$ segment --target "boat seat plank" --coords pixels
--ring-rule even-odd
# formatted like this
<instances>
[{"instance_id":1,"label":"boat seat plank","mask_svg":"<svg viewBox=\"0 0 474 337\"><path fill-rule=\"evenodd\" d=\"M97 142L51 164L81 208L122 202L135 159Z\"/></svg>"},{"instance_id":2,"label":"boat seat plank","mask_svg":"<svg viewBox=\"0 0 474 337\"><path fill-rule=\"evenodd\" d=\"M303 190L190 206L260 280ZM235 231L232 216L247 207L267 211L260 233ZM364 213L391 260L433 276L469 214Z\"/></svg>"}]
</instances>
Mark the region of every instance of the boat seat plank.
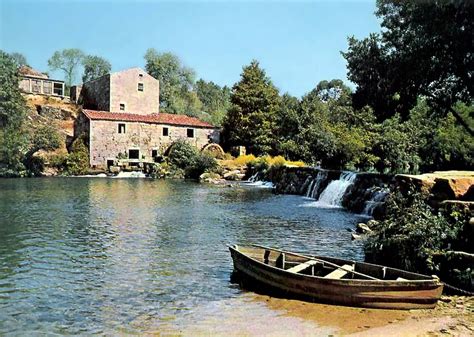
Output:
<instances>
[{"instance_id":1,"label":"boat seat plank","mask_svg":"<svg viewBox=\"0 0 474 337\"><path fill-rule=\"evenodd\" d=\"M349 273L349 272L354 271L354 266L348 265L344 265L339 268L336 269L330 273L323 277L325 278L336 279L340 279Z\"/></svg>"},{"instance_id":2,"label":"boat seat plank","mask_svg":"<svg viewBox=\"0 0 474 337\"><path fill-rule=\"evenodd\" d=\"M319 262L314 260L313 260L309 260L305 262L297 265L291 268L287 269L287 271L295 273L298 273L308 268L317 264Z\"/></svg>"}]
</instances>

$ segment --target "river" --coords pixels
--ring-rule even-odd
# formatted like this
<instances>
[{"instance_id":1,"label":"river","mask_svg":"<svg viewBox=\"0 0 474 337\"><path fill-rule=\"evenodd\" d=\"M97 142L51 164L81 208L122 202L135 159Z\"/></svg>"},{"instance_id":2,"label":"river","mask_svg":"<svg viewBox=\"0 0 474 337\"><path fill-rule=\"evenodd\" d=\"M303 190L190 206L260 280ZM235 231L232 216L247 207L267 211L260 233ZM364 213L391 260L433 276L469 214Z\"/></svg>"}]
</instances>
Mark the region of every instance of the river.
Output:
<instances>
[{"instance_id":1,"label":"river","mask_svg":"<svg viewBox=\"0 0 474 337\"><path fill-rule=\"evenodd\" d=\"M350 241L349 228L353 228L360 218L341 209L309 207L315 202L299 196L273 194L270 189L239 185L233 187L213 186L184 181L138 179L78 178L39 178L35 179L0 179L0 335L62 334L109 335L167 331L184 333L203 319L225 327L225 321L212 321L224 312L230 317L236 305L241 311L251 310L258 313L263 322L273 322L276 327L281 316L277 309L266 306L230 281L232 262L226 245L236 243L257 243L305 253L336 256L361 260L363 256L361 241Z\"/></svg>"}]
</instances>

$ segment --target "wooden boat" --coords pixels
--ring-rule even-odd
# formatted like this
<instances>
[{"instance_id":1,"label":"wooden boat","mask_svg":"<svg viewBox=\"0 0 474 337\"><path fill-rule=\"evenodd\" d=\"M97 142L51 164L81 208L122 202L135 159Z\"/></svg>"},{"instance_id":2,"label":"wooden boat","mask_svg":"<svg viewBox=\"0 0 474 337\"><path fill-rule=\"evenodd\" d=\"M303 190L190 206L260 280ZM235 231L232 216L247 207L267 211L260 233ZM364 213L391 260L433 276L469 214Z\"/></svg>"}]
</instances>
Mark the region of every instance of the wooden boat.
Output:
<instances>
[{"instance_id":1,"label":"wooden boat","mask_svg":"<svg viewBox=\"0 0 474 337\"><path fill-rule=\"evenodd\" d=\"M428 276L373 264L352 261L336 258L304 255L256 245L234 245L229 246L238 280L244 287L255 288L265 292L269 291L280 294L285 297L292 297L311 301L361 307L393 309L419 309L434 308L442 293L443 285L436 276Z\"/></svg>"}]
</instances>

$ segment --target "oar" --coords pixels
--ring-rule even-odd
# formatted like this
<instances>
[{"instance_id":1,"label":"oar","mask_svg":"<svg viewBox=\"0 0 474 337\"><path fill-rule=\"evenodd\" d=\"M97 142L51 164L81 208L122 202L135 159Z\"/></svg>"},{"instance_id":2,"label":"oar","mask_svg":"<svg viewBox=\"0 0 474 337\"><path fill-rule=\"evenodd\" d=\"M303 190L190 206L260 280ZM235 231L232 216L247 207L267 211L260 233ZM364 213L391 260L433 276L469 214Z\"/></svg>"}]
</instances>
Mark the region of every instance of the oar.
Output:
<instances>
[{"instance_id":1,"label":"oar","mask_svg":"<svg viewBox=\"0 0 474 337\"><path fill-rule=\"evenodd\" d=\"M277 250L279 251L283 253L290 254L301 257L311 260L313 260L327 264L333 267L338 268L356 275L365 277L371 280L381 280L379 279L359 272L347 270L341 266L337 264L319 258L306 256L301 254L281 250ZM276 250L272 248L260 245L253 244L253 246L265 249Z\"/></svg>"}]
</instances>

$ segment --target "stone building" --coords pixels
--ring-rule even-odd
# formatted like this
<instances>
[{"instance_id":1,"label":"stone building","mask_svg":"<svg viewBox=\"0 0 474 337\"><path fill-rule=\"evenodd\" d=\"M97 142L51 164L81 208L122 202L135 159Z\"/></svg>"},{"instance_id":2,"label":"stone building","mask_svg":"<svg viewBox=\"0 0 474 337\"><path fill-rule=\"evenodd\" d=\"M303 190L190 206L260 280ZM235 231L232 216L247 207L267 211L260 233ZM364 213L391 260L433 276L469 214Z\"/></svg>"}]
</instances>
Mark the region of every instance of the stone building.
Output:
<instances>
[{"instance_id":1,"label":"stone building","mask_svg":"<svg viewBox=\"0 0 474 337\"><path fill-rule=\"evenodd\" d=\"M64 96L64 81L57 80L51 79L45 74L37 71L27 66L22 66L19 68L20 80L19 87L22 92L27 93L48 95L55 96Z\"/></svg>"},{"instance_id":2,"label":"stone building","mask_svg":"<svg viewBox=\"0 0 474 337\"><path fill-rule=\"evenodd\" d=\"M71 99L83 104L83 111L77 118L74 132L76 137L83 137L89 145L90 163L91 167L104 168L115 164L118 158L124 159L132 163L138 163L142 161L154 161L165 153L173 142L179 139L183 139L200 149L211 143L219 143L219 130L210 124L189 116L163 113L159 113L159 82L140 68L135 68L103 76L96 80L83 84L81 88L75 87L71 92Z\"/></svg>"}]
</instances>

